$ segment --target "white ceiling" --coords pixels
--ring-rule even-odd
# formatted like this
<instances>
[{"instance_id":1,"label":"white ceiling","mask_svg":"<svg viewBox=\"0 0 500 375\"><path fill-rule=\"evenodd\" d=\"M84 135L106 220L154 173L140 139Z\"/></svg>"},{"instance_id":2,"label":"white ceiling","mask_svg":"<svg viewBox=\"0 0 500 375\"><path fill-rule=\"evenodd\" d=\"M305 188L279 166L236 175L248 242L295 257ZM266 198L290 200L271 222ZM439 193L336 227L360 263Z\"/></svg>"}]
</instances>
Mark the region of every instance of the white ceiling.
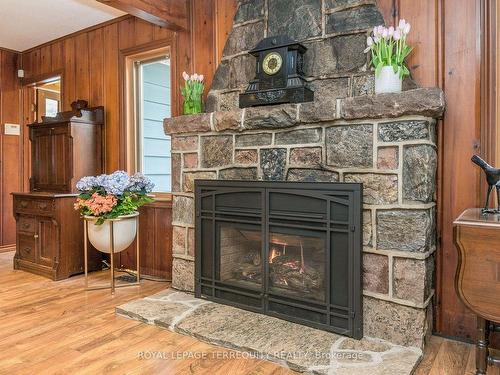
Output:
<instances>
[{"instance_id":1,"label":"white ceiling","mask_svg":"<svg viewBox=\"0 0 500 375\"><path fill-rule=\"evenodd\" d=\"M107 21L125 14L118 10L93 0L0 0L0 47L21 51L25 50L85 28Z\"/></svg>"}]
</instances>

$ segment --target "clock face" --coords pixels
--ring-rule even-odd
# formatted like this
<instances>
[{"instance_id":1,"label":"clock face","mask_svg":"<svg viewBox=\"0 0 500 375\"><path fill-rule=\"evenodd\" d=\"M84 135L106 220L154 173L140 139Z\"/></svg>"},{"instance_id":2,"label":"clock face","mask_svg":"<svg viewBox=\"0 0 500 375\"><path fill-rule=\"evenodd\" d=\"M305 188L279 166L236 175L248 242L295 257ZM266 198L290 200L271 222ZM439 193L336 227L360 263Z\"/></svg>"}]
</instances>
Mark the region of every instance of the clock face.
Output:
<instances>
[{"instance_id":1,"label":"clock face","mask_svg":"<svg viewBox=\"0 0 500 375\"><path fill-rule=\"evenodd\" d=\"M282 64L282 58L280 54L275 52L271 52L265 56L263 61L262 66L264 72L269 75L273 75L277 73L281 68Z\"/></svg>"}]
</instances>

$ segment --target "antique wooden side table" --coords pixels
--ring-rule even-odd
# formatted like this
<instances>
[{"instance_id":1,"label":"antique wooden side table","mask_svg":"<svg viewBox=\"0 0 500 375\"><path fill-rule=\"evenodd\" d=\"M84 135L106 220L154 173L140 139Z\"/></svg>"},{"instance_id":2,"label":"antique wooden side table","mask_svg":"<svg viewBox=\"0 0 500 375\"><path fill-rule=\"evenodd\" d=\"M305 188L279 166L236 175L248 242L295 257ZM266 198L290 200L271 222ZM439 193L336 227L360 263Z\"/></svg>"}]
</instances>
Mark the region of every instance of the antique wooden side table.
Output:
<instances>
[{"instance_id":1,"label":"antique wooden side table","mask_svg":"<svg viewBox=\"0 0 500 375\"><path fill-rule=\"evenodd\" d=\"M500 332L500 215L494 214L482 214L481 209L475 208L464 211L454 222L454 239L459 252L459 259L455 281L457 291L463 303L477 315L476 370L476 374L486 374L488 364L500 366L500 357L495 357L490 354L489 343L490 333L494 331Z\"/></svg>"}]
</instances>

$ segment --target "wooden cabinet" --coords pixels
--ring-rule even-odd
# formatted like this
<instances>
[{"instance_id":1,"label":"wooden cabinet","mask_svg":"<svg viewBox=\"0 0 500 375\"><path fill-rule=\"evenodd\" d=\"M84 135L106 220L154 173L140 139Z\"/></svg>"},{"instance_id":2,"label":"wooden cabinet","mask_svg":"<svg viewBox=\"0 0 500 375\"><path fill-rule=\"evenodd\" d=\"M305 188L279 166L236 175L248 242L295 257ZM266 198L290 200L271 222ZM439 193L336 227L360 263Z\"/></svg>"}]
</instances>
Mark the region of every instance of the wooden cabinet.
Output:
<instances>
[{"instance_id":1,"label":"wooden cabinet","mask_svg":"<svg viewBox=\"0 0 500 375\"><path fill-rule=\"evenodd\" d=\"M58 280L84 271L84 242L83 223L78 212L73 207L76 199L75 188L76 183L82 176L102 174L104 170L104 162L102 149L104 112L103 107L87 108L87 103L81 100L72 103L72 111L58 113L56 117L43 117L41 122L28 125L31 144L31 162L30 193L13 193L13 208L16 221L16 242L17 248L14 260L14 268L27 271ZM97 270L101 268L101 254L92 248L89 252L89 270Z\"/></svg>"},{"instance_id":2,"label":"wooden cabinet","mask_svg":"<svg viewBox=\"0 0 500 375\"><path fill-rule=\"evenodd\" d=\"M83 225L78 212L73 209L75 194L37 193L14 193L14 214L17 225L17 249L14 259L14 268L31 272L57 280L63 279L75 274L83 272ZM89 270L96 270L100 268L101 254L92 248L89 252Z\"/></svg>"},{"instance_id":3,"label":"wooden cabinet","mask_svg":"<svg viewBox=\"0 0 500 375\"><path fill-rule=\"evenodd\" d=\"M461 300L477 317L477 336L476 359L477 374L485 374L488 364L500 365L500 357L494 357L489 351L490 334L494 332L500 332L500 217L495 214L482 214L480 208L466 210L454 223L454 231L455 243L459 251L459 260L455 280L456 290Z\"/></svg>"},{"instance_id":4,"label":"wooden cabinet","mask_svg":"<svg viewBox=\"0 0 500 375\"><path fill-rule=\"evenodd\" d=\"M82 108L67 112L63 112L52 118L44 117L43 122L30 124L29 130L31 145L32 164L30 182L30 191L44 191L68 193L75 191L76 182L83 176L101 174L104 170L104 160L102 151L104 114L103 107Z\"/></svg>"}]
</instances>

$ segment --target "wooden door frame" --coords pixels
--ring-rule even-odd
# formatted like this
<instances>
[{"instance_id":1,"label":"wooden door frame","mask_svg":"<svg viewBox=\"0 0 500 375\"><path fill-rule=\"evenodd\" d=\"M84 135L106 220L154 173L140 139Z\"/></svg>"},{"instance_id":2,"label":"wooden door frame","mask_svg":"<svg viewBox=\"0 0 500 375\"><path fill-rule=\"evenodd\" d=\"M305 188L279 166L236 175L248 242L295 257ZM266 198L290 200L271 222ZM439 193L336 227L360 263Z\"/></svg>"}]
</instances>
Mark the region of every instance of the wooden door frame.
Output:
<instances>
[{"instance_id":1,"label":"wooden door frame","mask_svg":"<svg viewBox=\"0 0 500 375\"><path fill-rule=\"evenodd\" d=\"M21 146L22 163L21 168L23 191L29 191L29 180L31 172L31 161L29 133L27 126L31 121L26 119L25 115L27 108L32 104L28 102L29 93L37 84L49 82L58 76L61 84L60 97L61 103L63 103L64 97L64 69L59 69L52 72L36 76L31 77L28 79L23 79L21 83L20 94L21 132L22 141Z\"/></svg>"}]
</instances>

